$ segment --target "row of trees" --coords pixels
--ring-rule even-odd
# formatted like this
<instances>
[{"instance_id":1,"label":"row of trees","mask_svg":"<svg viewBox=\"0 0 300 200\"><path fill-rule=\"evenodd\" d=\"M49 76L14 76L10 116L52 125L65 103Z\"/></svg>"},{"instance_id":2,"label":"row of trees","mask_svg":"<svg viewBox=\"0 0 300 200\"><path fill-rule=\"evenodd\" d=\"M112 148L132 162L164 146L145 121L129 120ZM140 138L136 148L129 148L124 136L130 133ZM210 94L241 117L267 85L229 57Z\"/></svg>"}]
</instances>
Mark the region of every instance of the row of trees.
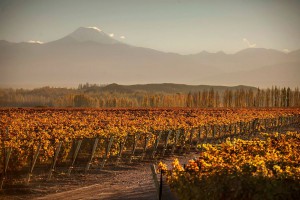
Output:
<instances>
[{"instance_id":1,"label":"row of trees","mask_svg":"<svg viewBox=\"0 0 300 200\"><path fill-rule=\"evenodd\" d=\"M39 92L12 90L0 90L0 106L21 107L33 107L37 106L58 107L99 107L103 108L112 107L195 107L204 108L227 107L300 107L300 96L299 87L293 90L289 88L283 88L274 87L266 89L238 89L236 90L228 89L222 92L214 91L213 89L196 92L191 92L186 94L182 93L166 94L168 93L148 93L142 92L130 93L104 92L100 93L90 92L80 92L80 90L73 90L53 91L46 87L47 92L39 90ZM52 93L56 95L51 95Z\"/></svg>"},{"instance_id":2,"label":"row of trees","mask_svg":"<svg viewBox=\"0 0 300 200\"><path fill-rule=\"evenodd\" d=\"M292 90L289 88L284 88L272 87L270 90L270 88L262 90L260 89L255 90L251 89L245 90L246 89L231 90L227 90L221 95L213 90L206 91L195 93L190 93L187 95L186 106L189 107L300 107L300 96L299 89Z\"/></svg>"},{"instance_id":3,"label":"row of trees","mask_svg":"<svg viewBox=\"0 0 300 200\"><path fill-rule=\"evenodd\" d=\"M292 90L289 88L283 88L281 89L277 87L273 87L263 90L257 89L257 91L249 90L242 90L244 89L233 91L228 91L230 90L225 91L223 98L223 106L226 107L300 107L300 97L299 88Z\"/></svg>"}]
</instances>

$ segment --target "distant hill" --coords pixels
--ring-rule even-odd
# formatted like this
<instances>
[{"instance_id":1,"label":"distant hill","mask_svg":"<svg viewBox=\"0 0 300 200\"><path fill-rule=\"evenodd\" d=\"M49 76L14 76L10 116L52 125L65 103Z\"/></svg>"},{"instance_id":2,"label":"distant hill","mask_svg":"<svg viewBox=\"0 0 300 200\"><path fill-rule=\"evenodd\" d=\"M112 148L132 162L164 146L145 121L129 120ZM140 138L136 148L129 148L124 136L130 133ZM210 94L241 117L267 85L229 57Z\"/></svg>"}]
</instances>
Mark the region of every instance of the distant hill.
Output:
<instances>
[{"instance_id":1,"label":"distant hill","mask_svg":"<svg viewBox=\"0 0 300 200\"><path fill-rule=\"evenodd\" d=\"M84 94L94 94L98 95L105 94L109 94L113 96L133 95L138 94L138 95L151 94L175 94L179 93L183 94L187 94L190 92L199 92L208 91L212 89L217 92L221 95L225 90L229 90L234 91L240 89L248 90L252 89L254 92L257 88L249 86L245 86L241 85L237 86L220 86L200 85L196 85L176 84L172 83L150 84L121 85L114 83L103 86L95 85L94 84L84 85L81 87L74 89L68 88L44 87L32 89L18 89L14 90L10 89L0 89L0 99L6 95L10 93L14 93L24 95L28 95L49 98L54 98L63 97L67 95Z\"/></svg>"},{"instance_id":2,"label":"distant hill","mask_svg":"<svg viewBox=\"0 0 300 200\"><path fill-rule=\"evenodd\" d=\"M230 90L245 89L245 90L250 89L257 89L257 88L249 86L241 86L243 85L230 87L226 86L219 86L199 85L195 85L177 84L171 83L151 84L147 84L125 85L119 85L115 83L103 87L99 87L95 86L84 89L85 92L96 92L94 93L101 92L122 93L134 93L138 92L147 93L167 93L171 94L178 93L182 93L197 92L206 90L207 91L211 89L214 89L214 91L223 92L228 89Z\"/></svg>"},{"instance_id":3,"label":"distant hill","mask_svg":"<svg viewBox=\"0 0 300 200\"><path fill-rule=\"evenodd\" d=\"M250 85L262 87L270 87L274 85L295 87L300 85L300 79L294 74L300 74L300 50L286 53L270 49L256 48L246 49L234 54L226 54L222 52L213 53L203 52L192 55L181 55L173 53L168 53L146 48L137 47L126 44L115 39L102 31L91 28L81 28L58 40L42 44L32 43L13 43L5 41L0 41L0 87L30 88L41 87L46 85L58 87L75 87L80 83L90 82L95 83L119 83L128 85L138 83L142 84L151 83L183 83L195 85ZM167 90L172 92L172 87L168 86ZM139 89L139 85L134 87ZM163 91L165 86L161 86Z\"/></svg>"}]
</instances>

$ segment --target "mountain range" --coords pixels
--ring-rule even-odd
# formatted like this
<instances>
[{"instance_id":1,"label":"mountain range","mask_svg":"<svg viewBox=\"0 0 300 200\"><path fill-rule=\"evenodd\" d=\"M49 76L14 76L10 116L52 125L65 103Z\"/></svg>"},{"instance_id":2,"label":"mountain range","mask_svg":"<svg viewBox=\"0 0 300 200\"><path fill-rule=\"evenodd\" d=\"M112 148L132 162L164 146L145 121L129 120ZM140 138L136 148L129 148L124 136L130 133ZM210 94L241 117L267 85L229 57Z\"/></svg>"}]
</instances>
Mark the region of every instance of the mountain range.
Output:
<instances>
[{"instance_id":1,"label":"mountain range","mask_svg":"<svg viewBox=\"0 0 300 200\"><path fill-rule=\"evenodd\" d=\"M197 85L249 85L257 87L269 87L273 85L295 87L300 85L300 50L286 53L271 49L257 48L250 48L242 50L234 54L227 54L223 52L209 53L204 51L200 53L191 55L184 55L163 52L147 48L133 46L117 40L102 31L92 28L81 27L70 34L58 40L42 44L25 42L17 43L0 40L0 87L17 87L29 88L45 86L61 86L76 87L80 83L118 83L122 84L169 83L181 83Z\"/></svg>"}]
</instances>

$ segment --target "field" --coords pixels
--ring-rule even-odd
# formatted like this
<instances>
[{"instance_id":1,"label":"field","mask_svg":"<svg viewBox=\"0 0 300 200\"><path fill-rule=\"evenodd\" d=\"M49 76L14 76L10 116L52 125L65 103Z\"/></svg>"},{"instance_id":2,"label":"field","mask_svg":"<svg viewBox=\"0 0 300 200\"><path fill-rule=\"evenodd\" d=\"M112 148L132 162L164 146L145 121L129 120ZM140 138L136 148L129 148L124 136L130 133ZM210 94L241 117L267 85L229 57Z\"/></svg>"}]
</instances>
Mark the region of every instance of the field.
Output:
<instances>
[{"instance_id":1,"label":"field","mask_svg":"<svg viewBox=\"0 0 300 200\"><path fill-rule=\"evenodd\" d=\"M17 183L34 184L37 178L44 180L52 180L62 176L68 177L73 174L87 174L96 170L103 170L125 164L140 164L146 162L152 163L170 156L186 154L204 149L202 144L207 143L215 144L235 138L249 139L261 132L283 132L290 127L297 127L300 122L300 109L296 108L242 109L189 109L185 108L133 109L54 109L36 108L32 109L2 108L0 112L0 127L1 131L0 142L1 148L0 157L1 188L7 189Z\"/></svg>"}]
</instances>

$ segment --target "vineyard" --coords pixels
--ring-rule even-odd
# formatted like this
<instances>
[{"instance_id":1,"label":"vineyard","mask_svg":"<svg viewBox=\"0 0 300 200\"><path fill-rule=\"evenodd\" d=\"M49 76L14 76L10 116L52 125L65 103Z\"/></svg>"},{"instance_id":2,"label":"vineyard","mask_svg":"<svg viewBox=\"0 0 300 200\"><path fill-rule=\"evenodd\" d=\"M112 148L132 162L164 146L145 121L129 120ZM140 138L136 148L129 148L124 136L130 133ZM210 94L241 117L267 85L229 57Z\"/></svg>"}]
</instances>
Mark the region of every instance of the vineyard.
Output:
<instances>
[{"instance_id":1,"label":"vineyard","mask_svg":"<svg viewBox=\"0 0 300 200\"><path fill-rule=\"evenodd\" d=\"M230 145L226 138L238 138L247 139L261 132L281 132L284 128L300 125L300 109L295 108L243 109L190 109L186 108L132 109L51 109L37 108L33 109L1 108L0 113L0 148L0 159L1 189L6 184L20 177L26 178L26 183L30 182L35 173L45 173L44 179L50 179L54 176L56 171L65 171L67 176L76 171L87 173L92 169L101 170L108 164L118 165L123 162L140 162L144 160L156 160L168 155L187 153L191 151L198 151L201 144L206 143L215 144L226 141L224 144ZM215 149L211 146L205 146L201 148ZM237 140L236 144L241 144L241 140ZM19 177L13 176L17 172ZM291 135L295 136L300 137L296 134ZM187 165L187 169L192 165Z\"/></svg>"},{"instance_id":2,"label":"vineyard","mask_svg":"<svg viewBox=\"0 0 300 200\"><path fill-rule=\"evenodd\" d=\"M227 140L219 145L202 144L202 151L199 157L189 161L184 167L175 159L172 165L172 169L168 171L167 165L159 162L159 169L163 171L167 177L168 182L181 199L295 199L299 198L300 192L300 149L300 134L296 132L288 132L285 134L259 134L260 138L256 138L248 141L239 139L231 141Z\"/></svg>"}]
</instances>

